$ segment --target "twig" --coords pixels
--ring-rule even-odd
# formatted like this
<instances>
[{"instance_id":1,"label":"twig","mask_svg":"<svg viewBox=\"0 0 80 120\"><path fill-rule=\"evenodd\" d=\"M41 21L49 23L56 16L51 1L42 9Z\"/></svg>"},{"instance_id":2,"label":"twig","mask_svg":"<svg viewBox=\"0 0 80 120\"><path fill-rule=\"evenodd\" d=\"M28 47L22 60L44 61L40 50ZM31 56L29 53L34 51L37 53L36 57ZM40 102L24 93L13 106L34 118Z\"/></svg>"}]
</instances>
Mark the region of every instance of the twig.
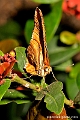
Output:
<instances>
[{"instance_id":1,"label":"twig","mask_svg":"<svg viewBox=\"0 0 80 120\"><path fill-rule=\"evenodd\" d=\"M16 82L22 85L27 88L29 88L38 92L42 89L40 87L33 84L29 82L28 82L25 80L21 78L16 74L12 74L12 81Z\"/></svg>"}]
</instances>

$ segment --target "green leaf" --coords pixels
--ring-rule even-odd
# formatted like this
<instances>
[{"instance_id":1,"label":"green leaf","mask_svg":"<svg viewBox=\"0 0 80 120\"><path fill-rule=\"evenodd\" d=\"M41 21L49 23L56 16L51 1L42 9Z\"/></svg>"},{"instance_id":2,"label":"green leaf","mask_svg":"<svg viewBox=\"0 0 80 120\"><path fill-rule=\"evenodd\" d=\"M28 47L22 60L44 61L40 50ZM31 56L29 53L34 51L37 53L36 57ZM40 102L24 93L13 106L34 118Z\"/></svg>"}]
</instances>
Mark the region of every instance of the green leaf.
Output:
<instances>
[{"instance_id":1,"label":"green leaf","mask_svg":"<svg viewBox=\"0 0 80 120\"><path fill-rule=\"evenodd\" d=\"M25 33L24 32L27 43L29 43L32 36L33 28L34 24L33 20L28 20L25 25L25 31L24 29Z\"/></svg>"},{"instance_id":2,"label":"green leaf","mask_svg":"<svg viewBox=\"0 0 80 120\"><path fill-rule=\"evenodd\" d=\"M72 70L69 75L71 77L76 79L77 76L80 72L80 63L78 63L74 65Z\"/></svg>"},{"instance_id":3,"label":"green leaf","mask_svg":"<svg viewBox=\"0 0 80 120\"><path fill-rule=\"evenodd\" d=\"M63 87L62 83L60 82L56 82L52 83L51 85L49 85L47 89L48 91L44 99L44 102L46 102L46 105L47 109L51 111L51 112L55 112L56 114L60 114L63 108L64 104L64 95L62 91L61 91Z\"/></svg>"},{"instance_id":4,"label":"green leaf","mask_svg":"<svg viewBox=\"0 0 80 120\"><path fill-rule=\"evenodd\" d=\"M62 1L60 1L58 2L53 5L53 4L50 6L51 10L45 17L44 15L44 23L46 31L46 39L48 43L50 40L51 40L57 29L61 18L61 12L62 6L61 8L62 4ZM26 22L25 29L25 35L27 43L29 43L30 40L32 35L34 24L33 20L29 20Z\"/></svg>"},{"instance_id":5,"label":"green leaf","mask_svg":"<svg viewBox=\"0 0 80 120\"><path fill-rule=\"evenodd\" d=\"M80 91L80 72L79 72L76 79L77 85ZM79 67L79 69L80 69L80 68Z\"/></svg>"},{"instance_id":6,"label":"green leaf","mask_svg":"<svg viewBox=\"0 0 80 120\"><path fill-rule=\"evenodd\" d=\"M71 45L78 42L77 41L76 35L68 31L63 31L62 33L61 31L60 38L61 42L62 42L68 45Z\"/></svg>"},{"instance_id":7,"label":"green leaf","mask_svg":"<svg viewBox=\"0 0 80 120\"><path fill-rule=\"evenodd\" d=\"M68 77L66 81L66 90L69 98L73 100L74 100L74 99L78 92L79 91L78 87L76 83L76 79L74 78Z\"/></svg>"},{"instance_id":8,"label":"green leaf","mask_svg":"<svg viewBox=\"0 0 80 120\"><path fill-rule=\"evenodd\" d=\"M0 101L4 95L9 87L10 87L11 81L12 80L9 79L5 80L4 85L3 83L0 87Z\"/></svg>"},{"instance_id":9,"label":"green leaf","mask_svg":"<svg viewBox=\"0 0 80 120\"><path fill-rule=\"evenodd\" d=\"M26 53L25 52L26 48L22 47L16 47L15 50L16 54L16 58L18 62L17 62L19 70L24 73L24 70L23 69L27 61L26 60Z\"/></svg>"},{"instance_id":10,"label":"green leaf","mask_svg":"<svg viewBox=\"0 0 80 120\"><path fill-rule=\"evenodd\" d=\"M80 76L79 73L80 75L80 63L76 63L78 64L74 65L69 75L69 76L66 81L66 85L67 93L70 99L71 98L73 101L78 92L80 87L80 81L79 83L80 78L79 80ZM74 90L74 95L73 93Z\"/></svg>"},{"instance_id":11,"label":"green leaf","mask_svg":"<svg viewBox=\"0 0 80 120\"><path fill-rule=\"evenodd\" d=\"M44 89L40 91L37 95L35 99L36 100L42 100L42 99L46 94L46 89Z\"/></svg>"},{"instance_id":12,"label":"green leaf","mask_svg":"<svg viewBox=\"0 0 80 120\"><path fill-rule=\"evenodd\" d=\"M57 44L59 37L60 36L54 36L51 41L47 44L48 48L48 52L49 54L54 52L56 50L58 50L56 49L60 47L57 46Z\"/></svg>"},{"instance_id":13,"label":"green leaf","mask_svg":"<svg viewBox=\"0 0 80 120\"><path fill-rule=\"evenodd\" d=\"M30 102L29 97L21 92L13 89L8 89L4 95L2 100L0 101L0 105L7 104L14 101L15 102L18 104L26 103Z\"/></svg>"},{"instance_id":14,"label":"green leaf","mask_svg":"<svg viewBox=\"0 0 80 120\"><path fill-rule=\"evenodd\" d=\"M50 13L45 16L44 17L45 26L46 32L46 38L47 42L51 42L50 41L53 37L53 36L55 33L59 25L59 23L61 19L62 11L62 1L60 1L54 4L51 4L51 11L49 12Z\"/></svg>"},{"instance_id":15,"label":"green leaf","mask_svg":"<svg viewBox=\"0 0 80 120\"><path fill-rule=\"evenodd\" d=\"M37 95L35 99L37 100L41 100L44 96L45 97L44 100L45 103L46 101L46 105L47 109L51 111L52 112L56 112L54 113L59 114L62 110L64 103L64 95L62 91L61 91L63 87L62 83L60 82L53 82L53 83L49 85L45 88L40 91Z\"/></svg>"},{"instance_id":16,"label":"green leaf","mask_svg":"<svg viewBox=\"0 0 80 120\"><path fill-rule=\"evenodd\" d=\"M35 2L43 4L47 4L54 3L62 0L32 0Z\"/></svg>"},{"instance_id":17,"label":"green leaf","mask_svg":"<svg viewBox=\"0 0 80 120\"><path fill-rule=\"evenodd\" d=\"M3 56L4 54L0 49L0 56Z\"/></svg>"},{"instance_id":18,"label":"green leaf","mask_svg":"<svg viewBox=\"0 0 80 120\"><path fill-rule=\"evenodd\" d=\"M5 53L10 52L12 50L16 47L19 46L19 42L17 40L13 39L6 39L1 41L0 42L0 50L2 50L4 54ZM7 43L8 43L8 44L7 45Z\"/></svg>"},{"instance_id":19,"label":"green leaf","mask_svg":"<svg viewBox=\"0 0 80 120\"><path fill-rule=\"evenodd\" d=\"M55 67L53 68L56 70L62 71L66 71L68 67L71 67L73 65L71 60L72 59L68 60L62 63Z\"/></svg>"},{"instance_id":20,"label":"green leaf","mask_svg":"<svg viewBox=\"0 0 80 120\"><path fill-rule=\"evenodd\" d=\"M16 22L11 20L12 21L8 21L5 25L1 26L0 27L0 39L14 38L16 38L17 35L18 37L19 33L20 35L21 29L20 25Z\"/></svg>"},{"instance_id":21,"label":"green leaf","mask_svg":"<svg viewBox=\"0 0 80 120\"><path fill-rule=\"evenodd\" d=\"M58 50L58 47L56 51L56 49L54 50L53 48L53 53L51 53L49 54L50 62L50 63L52 66L56 64L59 64L65 61L70 59L72 57L77 53L80 51L80 47L74 48L70 47L68 48L59 48Z\"/></svg>"}]
</instances>

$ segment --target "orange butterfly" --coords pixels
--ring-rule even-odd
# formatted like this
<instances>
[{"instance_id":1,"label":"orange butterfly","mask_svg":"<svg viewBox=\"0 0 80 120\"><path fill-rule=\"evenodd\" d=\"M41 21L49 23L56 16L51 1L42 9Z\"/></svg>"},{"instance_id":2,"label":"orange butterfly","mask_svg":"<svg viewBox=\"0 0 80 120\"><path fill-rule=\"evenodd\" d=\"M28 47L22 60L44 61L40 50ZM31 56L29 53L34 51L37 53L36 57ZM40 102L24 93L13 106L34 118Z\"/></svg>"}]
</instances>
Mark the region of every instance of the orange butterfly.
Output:
<instances>
[{"instance_id":1,"label":"orange butterfly","mask_svg":"<svg viewBox=\"0 0 80 120\"><path fill-rule=\"evenodd\" d=\"M28 61L25 66L24 68L26 69L26 72L31 74L32 75L37 75L43 77L44 77L52 71L52 68L51 68L48 56L47 46L45 34L45 28L44 24L43 15L40 9L37 7L35 11L34 22L34 27L31 40L30 39L30 43L27 49L27 57Z\"/></svg>"}]
</instances>

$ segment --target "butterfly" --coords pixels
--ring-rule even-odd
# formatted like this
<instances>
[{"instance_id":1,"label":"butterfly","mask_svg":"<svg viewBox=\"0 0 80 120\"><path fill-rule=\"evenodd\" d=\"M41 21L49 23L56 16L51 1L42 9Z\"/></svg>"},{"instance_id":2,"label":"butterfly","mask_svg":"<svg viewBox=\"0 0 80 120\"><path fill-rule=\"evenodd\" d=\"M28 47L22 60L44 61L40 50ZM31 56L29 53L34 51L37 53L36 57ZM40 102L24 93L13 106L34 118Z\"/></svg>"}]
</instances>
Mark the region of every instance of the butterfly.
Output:
<instances>
[{"instance_id":1,"label":"butterfly","mask_svg":"<svg viewBox=\"0 0 80 120\"><path fill-rule=\"evenodd\" d=\"M52 69L50 65L48 54L46 39L45 30L43 15L40 9L37 7L35 11L34 20L34 27L31 40L30 41L29 45L27 49L27 60L28 60L24 68L25 68L26 72L31 74L32 75L37 75L43 77L44 77L52 71Z\"/></svg>"}]
</instances>

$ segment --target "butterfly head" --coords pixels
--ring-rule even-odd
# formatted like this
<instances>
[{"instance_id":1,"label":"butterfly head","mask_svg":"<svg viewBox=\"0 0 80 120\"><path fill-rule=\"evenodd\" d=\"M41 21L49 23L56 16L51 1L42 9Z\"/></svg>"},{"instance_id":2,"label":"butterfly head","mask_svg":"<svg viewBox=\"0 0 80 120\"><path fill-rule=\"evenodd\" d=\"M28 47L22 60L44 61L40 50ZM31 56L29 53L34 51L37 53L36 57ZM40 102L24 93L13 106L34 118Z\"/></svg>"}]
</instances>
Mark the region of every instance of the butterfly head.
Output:
<instances>
[{"instance_id":1,"label":"butterfly head","mask_svg":"<svg viewBox=\"0 0 80 120\"><path fill-rule=\"evenodd\" d=\"M49 66L45 66L44 69L39 69L37 74L42 77L46 76L47 74L51 74L50 73L52 70L53 69Z\"/></svg>"},{"instance_id":2,"label":"butterfly head","mask_svg":"<svg viewBox=\"0 0 80 120\"><path fill-rule=\"evenodd\" d=\"M46 77L47 74L51 74L50 73L52 70L53 69L49 66L46 67L45 65L44 72Z\"/></svg>"}]
</instances>

